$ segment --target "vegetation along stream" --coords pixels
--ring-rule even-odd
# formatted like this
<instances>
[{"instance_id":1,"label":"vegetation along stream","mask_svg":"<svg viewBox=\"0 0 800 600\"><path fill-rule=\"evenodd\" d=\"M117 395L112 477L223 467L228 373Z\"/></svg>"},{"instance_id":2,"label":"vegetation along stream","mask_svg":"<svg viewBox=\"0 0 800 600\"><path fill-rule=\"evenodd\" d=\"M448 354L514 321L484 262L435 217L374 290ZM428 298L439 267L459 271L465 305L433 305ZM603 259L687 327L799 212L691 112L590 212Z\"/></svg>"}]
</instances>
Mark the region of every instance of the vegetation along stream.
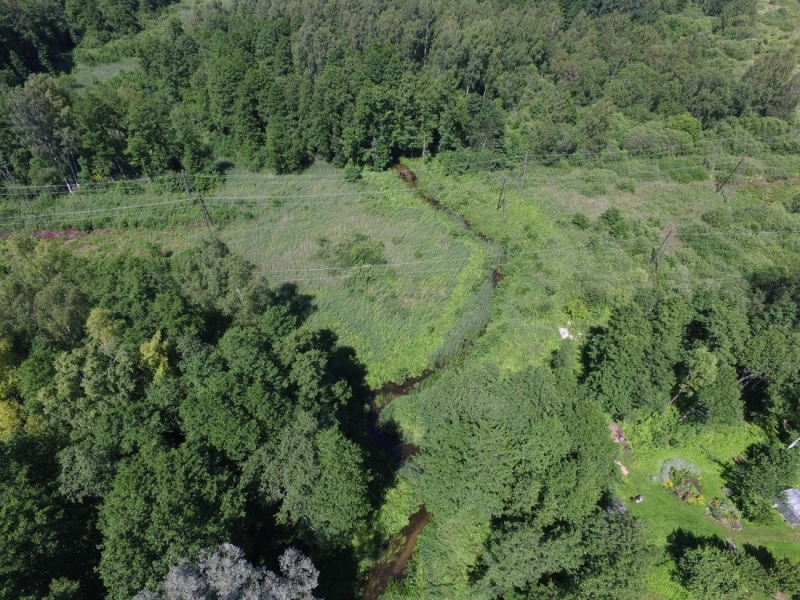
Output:
<instances>
[{"instance_id":1,"label":"vegetation along stream","mask_svg":"<svg viewBox=\"0 0 800 600\"><path fill-rule=\"evenodd\" d=\"M410 377L401 383L388 382L372 392L367 420L368 434L372 443L390 457L401 463L420 452L419 446L402 440L396 432L381 426L380 420L381 412L396 399L407 395L448 363L444 363L423 371L420 375ZM392 579L403 577L406 566L412 555L417 537L430 520L431 514L423 504L409 519L408 525L390 539L388 548L370 572L364 590L364 600L375 600L381 596ZM429 193L419 188L416 173L399 163L396 168L401 178L418 193L421 198L436 209L446 214L494 250L500 245L496 240L478 231L460 214L447 208ZM493 290L504 279L498 264L490 270L489 275ZM469 339L464 339L461 343L462 352L469 344ZM503 248L499 256L501 264L506 255ZM482 336L486 329L487 321L477 336Z\"/></svg>"}]
</instances>

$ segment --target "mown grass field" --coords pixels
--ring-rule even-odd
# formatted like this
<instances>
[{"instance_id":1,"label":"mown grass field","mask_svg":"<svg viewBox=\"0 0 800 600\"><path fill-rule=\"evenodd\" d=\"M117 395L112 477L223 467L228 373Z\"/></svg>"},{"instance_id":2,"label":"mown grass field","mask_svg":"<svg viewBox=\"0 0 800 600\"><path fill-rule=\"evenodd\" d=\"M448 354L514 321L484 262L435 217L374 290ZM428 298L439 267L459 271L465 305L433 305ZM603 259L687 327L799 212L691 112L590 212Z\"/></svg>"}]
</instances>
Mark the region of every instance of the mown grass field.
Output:
<instances>
[{"instance_id":1,"label":"mown grass field","mask_svg":"<svg viewBox=\"0 0 800 600\"><path fill-rule=\"evenodd\" d=\"M699 468L702 491L706 501L714 497L722 498L725 481L722 474L724 465L731 463L734 458L743 455L747 445L764 440L765 436L762 430L752 424L743 424L737 427L721 429L694 437L675 447L653 449L634 445L632 451L621 450L619 459L630 473L626 476L620 475L615 492L631 513L640 518L650 542L659 549L664 549L670 534L681 528L697 536L716 536L723 539L730 538L741 551L748 545L757 548L764 545L775 557L786 557L796 561L800 559L800 529L789 527L776 510L769 523L752 523L744 520L742 530L736 531L706 516L705 506L685 504L662 488L660 480L653 481L651 477L657 476L664 461L676 457L689 461ZM648 581L653 598L667 598L680 597L681 589L670 576L671 563L664 556ZM642 494L643 502L639 504L631 502L629 498Z\"/></svg>"}]
</instances>

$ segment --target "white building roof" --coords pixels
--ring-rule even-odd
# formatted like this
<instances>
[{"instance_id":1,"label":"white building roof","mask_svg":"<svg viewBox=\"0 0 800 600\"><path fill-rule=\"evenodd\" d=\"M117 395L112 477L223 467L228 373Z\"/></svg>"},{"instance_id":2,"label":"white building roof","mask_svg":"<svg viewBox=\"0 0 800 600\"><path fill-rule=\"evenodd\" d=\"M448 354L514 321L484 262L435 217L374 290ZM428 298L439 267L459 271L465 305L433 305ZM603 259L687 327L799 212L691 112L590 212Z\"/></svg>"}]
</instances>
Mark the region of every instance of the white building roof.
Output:
<instances>
[{"instance_id":1,"label":"white building roof","mask_svg":"<svg viewBox=\"0 0 800 600\"><path fill-rule=\"evenodd\" d=\"M793 526L800 524L800 490L794 488L790 488L782 492L775 500L775 506L788 523Z\"/></svg>"}]
</instances>

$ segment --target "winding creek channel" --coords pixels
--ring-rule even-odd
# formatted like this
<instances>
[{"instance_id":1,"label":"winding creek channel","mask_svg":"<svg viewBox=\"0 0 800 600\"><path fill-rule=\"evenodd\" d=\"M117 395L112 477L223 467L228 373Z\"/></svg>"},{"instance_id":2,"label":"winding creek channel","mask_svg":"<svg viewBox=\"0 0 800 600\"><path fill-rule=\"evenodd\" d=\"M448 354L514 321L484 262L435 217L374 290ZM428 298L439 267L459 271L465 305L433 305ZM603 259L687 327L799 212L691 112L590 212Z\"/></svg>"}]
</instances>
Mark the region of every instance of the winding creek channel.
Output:
<instances>
[{"instance_id":1,"label":"winding creek channel","mask_svg":"<svg viewBox=\"0 0 800 600\"><path fill-rule=\"evenodd\" d=\"M405 569L412 555L417 538L432 516L423 504L409 519L409 523L389 540L388 548L368 573L362 600L376 600L382 596L391 580L405 578ZM418 446L404 441L391 433L383 430L380 425L380 413L393 401L408 394L448 364L442 364L433 369L427 369L421 374L407 379L401 383L388 382L372 392L367 420L368 435L373 444L399 463L405 462L421 451ZM399 164L394 167L402 179L427 203L438 211L442 212L494 250L501 248L501 254L497 265L492 268L489 275L493 291L503 279L500 267L505 259L505 251L496 240L474 229L473 225L458 213L445 206L430 194L419 187L416 174L404 165ZM468 339L461 342L462 352L469 344ZM478 336L482 336L486 330L487 320Z\"/></svg>"}]
</instances>

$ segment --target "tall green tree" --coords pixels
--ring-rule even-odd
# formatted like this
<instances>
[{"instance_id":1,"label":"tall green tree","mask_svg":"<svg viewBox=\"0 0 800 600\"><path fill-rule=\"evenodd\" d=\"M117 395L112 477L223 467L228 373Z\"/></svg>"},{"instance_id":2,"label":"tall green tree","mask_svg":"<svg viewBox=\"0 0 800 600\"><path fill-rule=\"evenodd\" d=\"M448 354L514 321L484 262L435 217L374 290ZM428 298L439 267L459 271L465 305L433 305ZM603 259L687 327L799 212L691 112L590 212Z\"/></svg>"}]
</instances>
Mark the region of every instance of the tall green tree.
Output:
<instances>
[{"instance_id":1,"label":"tall green tree","mask_svg":"<svg viewBox=\"0 0 800 600\"><path fill-rule=\"evenodd\" d=\"M703 600L710 600L720 598L728 598L736 600L745 600L765 587L765 573L757 561L752 557L745 554L738 554L712 546L704 546L689 551L679 561L679 575L683 584L693 597Z\"/></svg>"},{"instance_id":2,"label":"tall green tree","mask_svg":"<svg viewBox=\"0 0 800 600\"><path fill-rule=\"evenodd\" d=\"M52 181L64 184L71 192L71 187L77 183L78 135L75 127L71 96L65 84L50 75L37 74L31 76L22 87L13 90L8 99L8 106L12 119L12 128L18 137L22 145L26 146L34 156L42 161L52 172Z\"/></svg>"},{"instance_id":3,"label":"tall green tree","mask_svg":"<svg viewBox=\"0 0 800 600\"><path fill-rule=\"evenodd\" d=\"M744 461L731 465L728 470L727 477L730 486L734 491L734 498L746 517L752 520L760 520L767 519L773 510L772 505L773 501L781 492L794 484L800 463L800 456L793 450L789 450L777 440L770 441L749 446Z\"/></svg>"}]
</instances>

